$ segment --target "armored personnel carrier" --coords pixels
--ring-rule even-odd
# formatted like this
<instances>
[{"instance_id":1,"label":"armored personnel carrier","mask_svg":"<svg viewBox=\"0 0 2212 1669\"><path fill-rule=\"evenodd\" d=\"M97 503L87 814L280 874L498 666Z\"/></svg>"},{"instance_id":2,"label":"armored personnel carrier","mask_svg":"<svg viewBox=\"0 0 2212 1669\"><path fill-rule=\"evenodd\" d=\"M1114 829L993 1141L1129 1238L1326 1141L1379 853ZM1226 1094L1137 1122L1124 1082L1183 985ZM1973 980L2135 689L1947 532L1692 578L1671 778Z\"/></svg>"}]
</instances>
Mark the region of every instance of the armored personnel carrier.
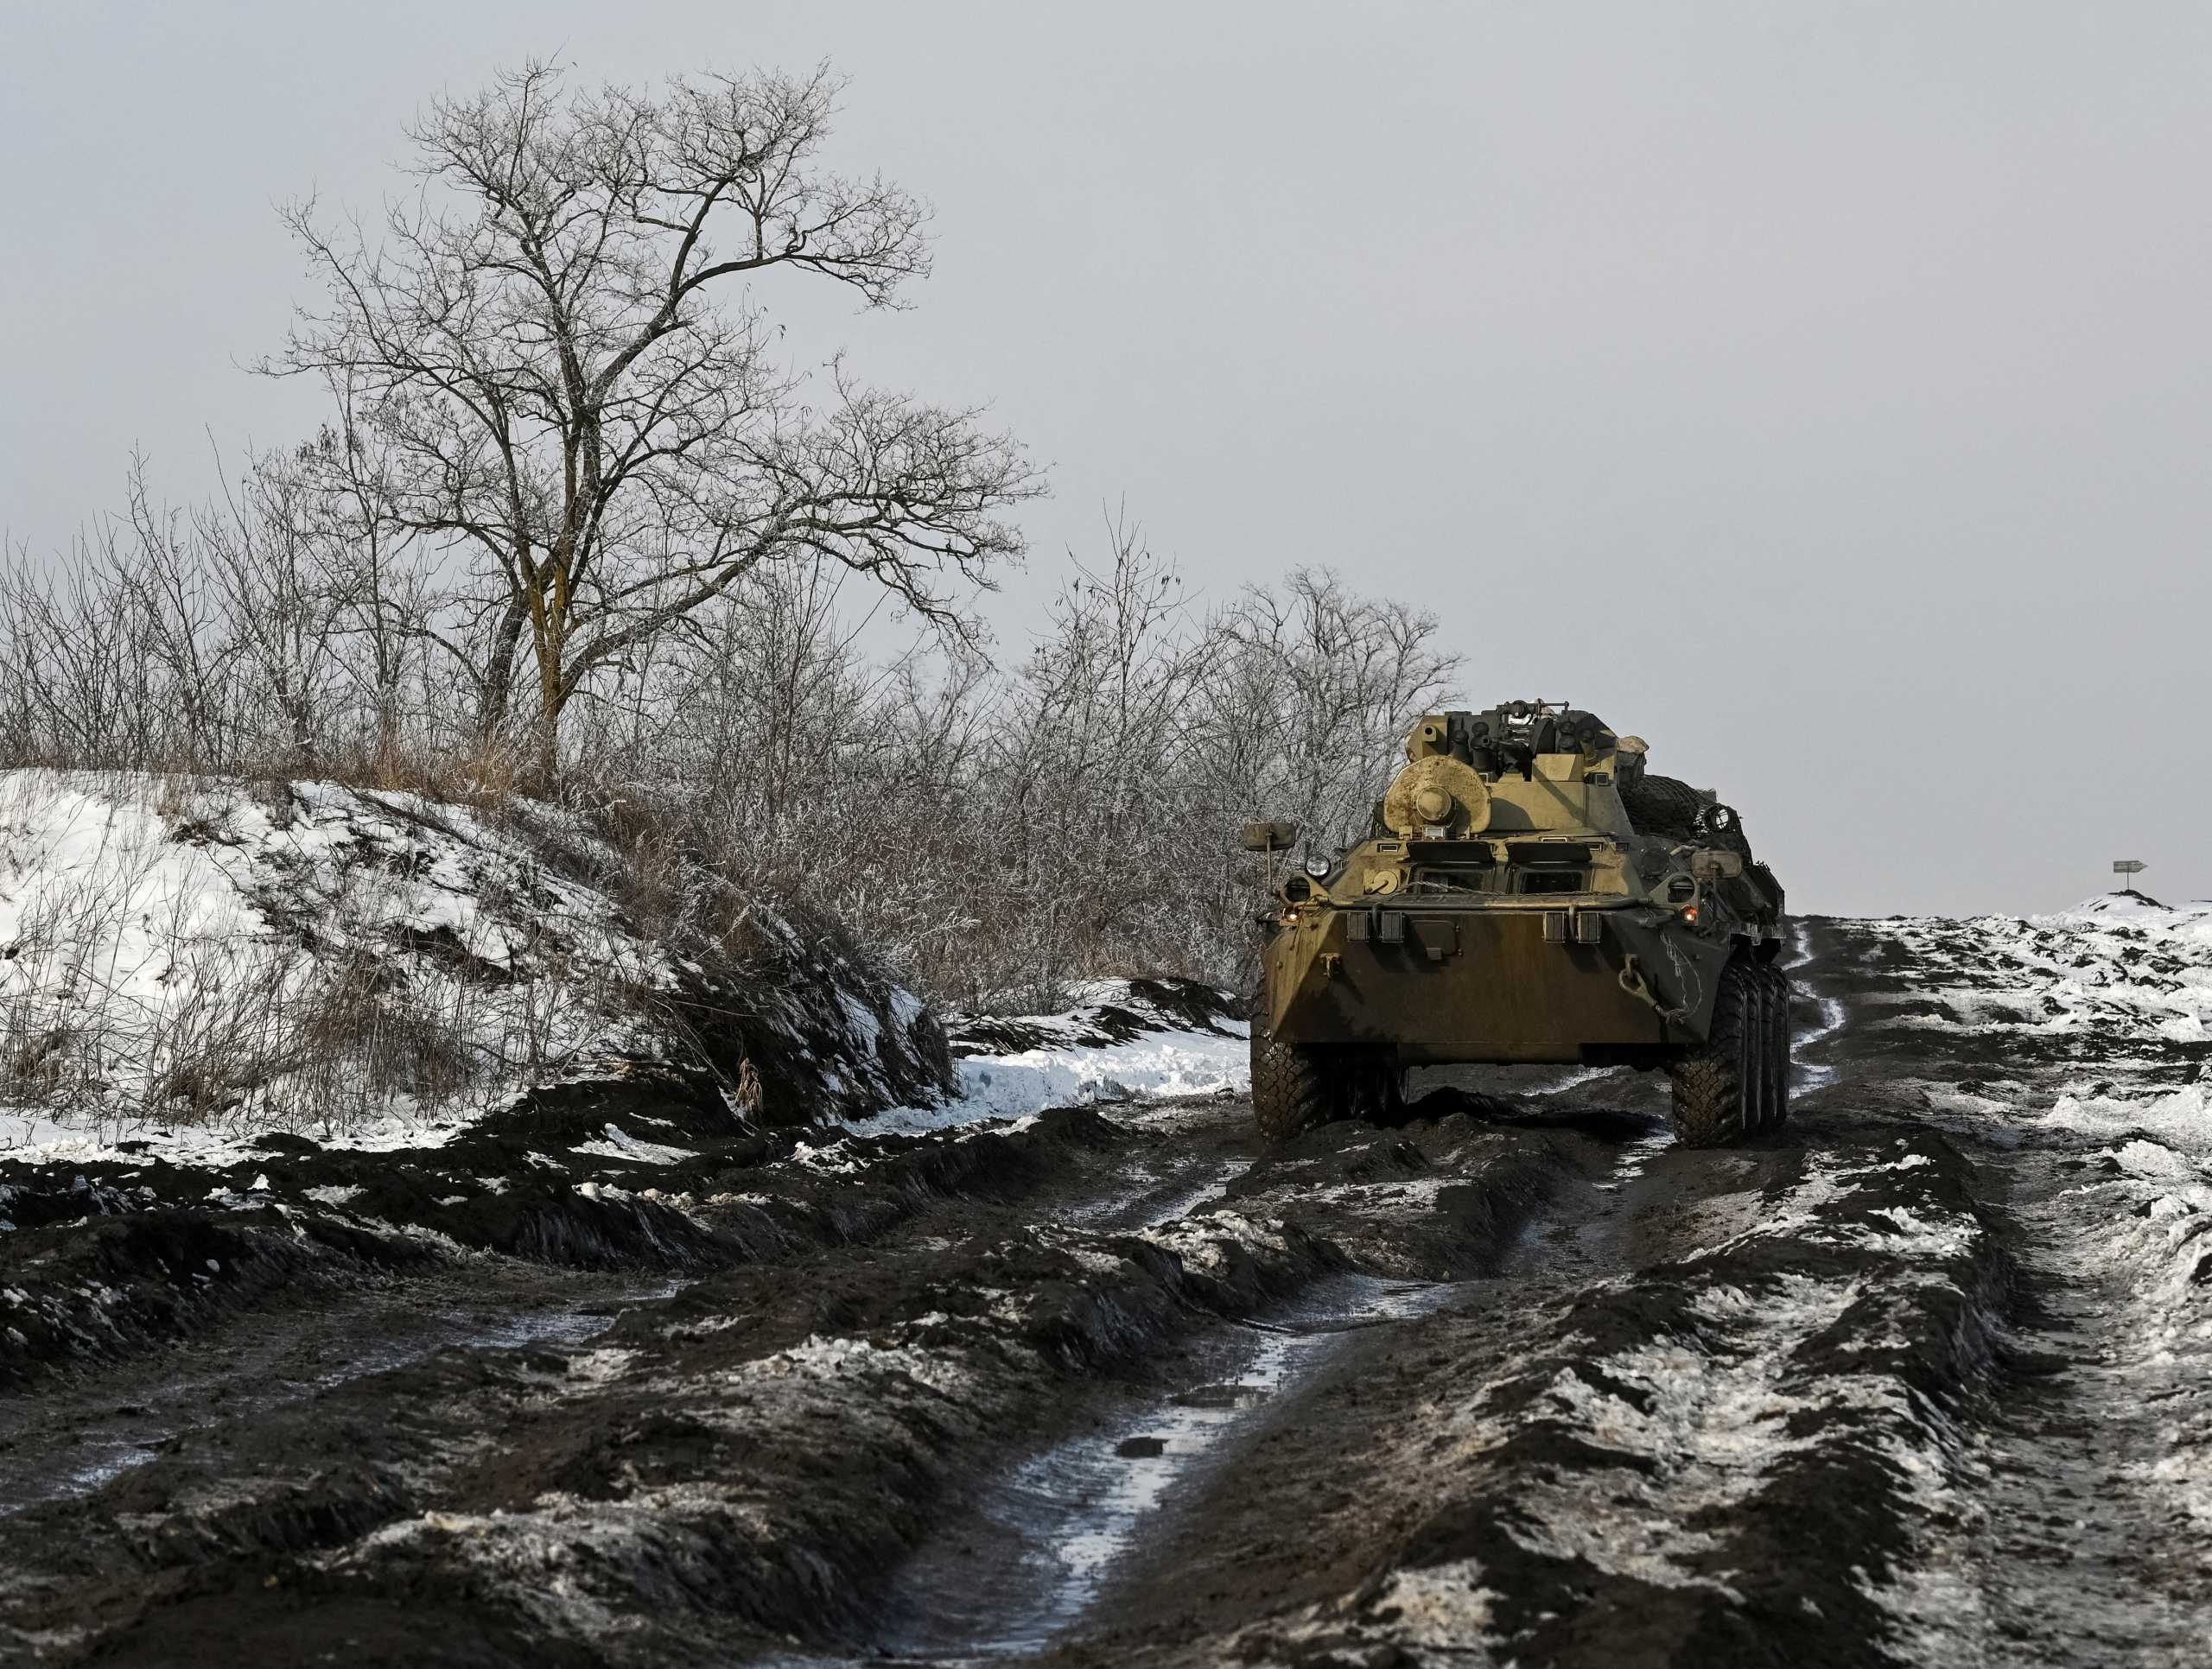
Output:
<instances>
[{"instance_id":1,"label":"armored personnel carrier","mask_svg":"<svg viewBox=\"0 0 2212 1669\"><path fill-rule=\"evenodd\" d=\"M1783 942L1783 892L1765 865L1754 861L1736 814L1713 794L1645 771L1646 744L1566 705L1523 701L1482 711L1431 714L1412 727L1404 765L1376 809L1369 837L1333 859L1313 855L1275 885L1251 1035L1254 1107L1262 1136L1275 1142L1333 1119L1388 1116L1401 1104L1407 1069L1434 1064L1548 1063L1668 1069L1677 1140L1717 1145L1780 1126L1787 1117L1791 989L1777 961ZM1258 822L1245 829L1245 845L1275 861L1297 841L1294 825Z\"/></svg>"}]
</instances>

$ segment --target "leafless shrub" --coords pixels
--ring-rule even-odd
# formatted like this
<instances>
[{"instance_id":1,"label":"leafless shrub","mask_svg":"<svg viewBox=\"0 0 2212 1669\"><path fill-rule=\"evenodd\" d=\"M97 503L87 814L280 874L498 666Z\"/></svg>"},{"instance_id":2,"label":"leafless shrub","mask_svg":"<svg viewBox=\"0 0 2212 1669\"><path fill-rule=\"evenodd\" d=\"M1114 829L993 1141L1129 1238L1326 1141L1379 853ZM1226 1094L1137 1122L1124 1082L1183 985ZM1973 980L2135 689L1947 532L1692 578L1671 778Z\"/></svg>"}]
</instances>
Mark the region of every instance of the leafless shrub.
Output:
<instances>
[{"instance_id":1,"label":"leafless shrub","mask_svg":"<svg viewBox=\"0 0 2212 1669\"><path fill-rule=\"evenodd\" d=\"M832 569L822 563L760 577L700 618L607 700L602 752L580 765L651 895L645 915L671 924L761 898L807 900L850 925L928 991L969 1005L1049 1003L1079 976L1168 968L1232 982L1247 972L1255 873L1234 841L1236 823L1252 815L1298 818L1317 847L1333 847L1363 827L1407 722L1447 695L1458 662L1435 649L1433 617L1354 593L1333 574L1306 570L1206 607L1187 596L1180 577L1124 519L1112 518L1103 563L1070 559L1070 577L1028 657L1003 672L969 657L911 651L886 662L866 655Z\"/></svg>"}]
</instances>

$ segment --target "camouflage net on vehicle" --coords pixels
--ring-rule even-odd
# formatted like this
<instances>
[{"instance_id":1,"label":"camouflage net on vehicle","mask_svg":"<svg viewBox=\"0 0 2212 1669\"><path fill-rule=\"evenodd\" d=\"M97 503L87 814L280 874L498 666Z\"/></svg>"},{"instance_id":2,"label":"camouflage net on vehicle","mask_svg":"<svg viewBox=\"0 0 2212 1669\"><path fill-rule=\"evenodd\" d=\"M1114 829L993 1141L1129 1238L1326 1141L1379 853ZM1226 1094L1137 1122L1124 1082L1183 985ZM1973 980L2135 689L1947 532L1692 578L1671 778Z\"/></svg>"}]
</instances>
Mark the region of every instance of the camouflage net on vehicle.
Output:
<instances>
[{"instance_id":1,"label":"camouflage net on vehicle","mask_svg":"<svg viewBox=\"0 0 2212 1669\"><path fill-rule=\"evenodd\" d=\"M1678 779L1646 772L1622 783L1619 790L1624 807L1637 832L1677 841L1699 842L1739 854L1747 863L1752 860L1751 849L1738 819L1726 829L1700 830L1697 820L1707 803L1695 789Z\"/></svg>"}]
</instances>

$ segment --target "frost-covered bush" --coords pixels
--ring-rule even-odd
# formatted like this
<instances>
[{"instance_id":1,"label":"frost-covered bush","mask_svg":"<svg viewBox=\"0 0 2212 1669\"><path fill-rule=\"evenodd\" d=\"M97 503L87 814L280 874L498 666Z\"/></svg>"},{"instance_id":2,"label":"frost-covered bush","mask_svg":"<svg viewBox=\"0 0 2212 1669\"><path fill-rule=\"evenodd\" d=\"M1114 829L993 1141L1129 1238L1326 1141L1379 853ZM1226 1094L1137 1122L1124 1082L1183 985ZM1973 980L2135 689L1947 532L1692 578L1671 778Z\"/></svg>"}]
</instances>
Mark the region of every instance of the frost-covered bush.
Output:
<instances>
[{"instance_id":1,"label":"frost-covered bush","mask_svg":"<svg viewBox=\"0 0 2212 1669\"><path fill-rule=\"evenodd\" d=\"M969 1009L1054 1009L1080 978L1163 972L1240 985L1249 974L1262 868L1236 842L1241 822L1262 816L1300 821L1313 847L1332 851L1365 827L1412 718L1446 697L1458 662L1435 649L1433 616L1357 594L1332 573L1303 571L1206 607L1186 598L1176 571L1116 528L1112 563L1096 574L1077 566L1027 656L1005 669L912 654L885 666L856 652L829 587L762 587L643 672L587 769L627 818L671 834L747 894L812 899L879 947L931 993Z\"/></svg>"},{"instance_id":2,"label":"frost-covered bush","mask_svg":"<svg viewBox=\"0 0 2212 1669\"><path fill-rule=\"evenodd\" d=\"M831 919L929 995L969 1008L1052 1008L1079 978L1165 972L1236 985L1248 974L1261 872L1235 838L1247 818L1293 818L1324 851L1353 836L1383 787L1408 721L1446 695L1458 660L1436 650L1433 616L1359 594L1324 570L1201 604L1129 528L1112 527L1109 562L1077 564L1027 653L992 661L934 631L906 644L861 625L835 561L765 567L586 683L575 695L556 779L545 780L534 739L472 728L469 664L445 652L434 626L436 573L384 546L373 515L338 515L282 460L259 471L223 520L160 516L135 487L130 514L56 570L0 572L0 764L257 780L274 805L295 782L335 781L467 804L491 828L505 822L522 785L563 807L604 861L586 870L652 936L744 945L765 913ZM427 1075L449 1070L441 1019L317 964L334 1025L416 1026ZM299 978L260 961L207 987L243 994L254 979L276 980L288 1006ZM526 1052L546 1023L505 1010ZM173 1019L188 1031L229 1024L212 1011Z\"/></svg>"}]
</instances>

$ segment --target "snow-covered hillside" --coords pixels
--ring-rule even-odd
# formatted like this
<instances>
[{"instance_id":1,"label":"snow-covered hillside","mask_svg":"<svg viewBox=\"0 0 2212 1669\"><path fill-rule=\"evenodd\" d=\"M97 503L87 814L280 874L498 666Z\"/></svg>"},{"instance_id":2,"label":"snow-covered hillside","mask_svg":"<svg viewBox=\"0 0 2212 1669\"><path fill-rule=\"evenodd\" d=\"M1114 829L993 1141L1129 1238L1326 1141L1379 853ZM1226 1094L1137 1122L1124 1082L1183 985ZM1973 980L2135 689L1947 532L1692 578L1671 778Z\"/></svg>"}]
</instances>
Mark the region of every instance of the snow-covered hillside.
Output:
<instances>
[{"instance_id":1,"label":"snow-covered hillside","mask_svg":"<svg viewBox=\"0 0 2212 1669\"><path fill-rule=\"evenodd\" d=\"M316 782L273 783L31 771L0 772L0 1147L20 1158L91 1153L133 1138L213 1158L253 1132L291 1127L344 1145L422 1145L534 1085L663 1067L718 1078L736 1117L850 1116L939 1093L946 1069L941 1038L919 1002L828 932L806 934L766 911L747 915L753 944L741 959L704 934L666 944L640 930L620 902L620 862L579 822L550 808L514 803L496 822L462 806Z\"/></svg>"}]
</instances>

